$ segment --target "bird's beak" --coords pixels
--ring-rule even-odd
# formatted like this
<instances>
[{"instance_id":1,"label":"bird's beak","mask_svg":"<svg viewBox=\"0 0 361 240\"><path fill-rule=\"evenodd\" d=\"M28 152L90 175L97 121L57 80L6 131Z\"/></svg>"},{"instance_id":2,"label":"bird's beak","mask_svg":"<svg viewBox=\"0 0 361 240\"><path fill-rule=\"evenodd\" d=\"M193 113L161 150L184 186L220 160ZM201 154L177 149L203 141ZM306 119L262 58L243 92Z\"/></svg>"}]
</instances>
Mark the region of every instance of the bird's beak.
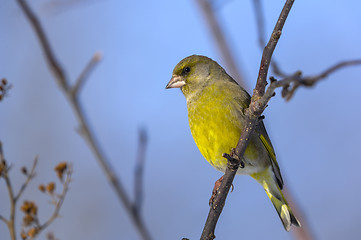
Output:
<instances>
[{"instance_id":1,"label":"bird's beak","mask_svg":"<svg viewBox=\"0 0 361 240\"><path fill-rule=\"evenodd\" d=\"M183 77L179 76L173 76L166 86L165 89L174 88L179 88L185 85L185 81Z\"/></svg>"}]
</instances>

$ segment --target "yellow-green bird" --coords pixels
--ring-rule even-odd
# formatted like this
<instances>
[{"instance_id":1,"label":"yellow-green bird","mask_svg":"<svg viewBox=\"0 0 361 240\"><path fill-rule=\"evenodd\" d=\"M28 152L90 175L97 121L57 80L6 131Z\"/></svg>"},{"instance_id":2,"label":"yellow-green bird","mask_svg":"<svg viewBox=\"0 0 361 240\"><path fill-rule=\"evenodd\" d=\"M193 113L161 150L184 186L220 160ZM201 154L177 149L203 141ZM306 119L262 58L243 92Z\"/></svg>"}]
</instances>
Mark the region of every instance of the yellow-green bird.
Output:
<instances>
[{"instance_id":1,"label":"yellow-green bird","mask_svg":"<svg viewBox=\"0 0 361 240\"><path fill-rule=\"evenodd\" d=\"M180 88L185 97L187 102L188 116L191 133L200 151L206 160L216 169L225 172L227 165L227 159L221 156L224 153L230 153L232 148L236 147L245 123L244 109L249 106L251 97L247 92L232 79L218 63L207 57L198 55L193 55L183 59L174 67L172 78L165 88ZM289 231L291 225L302 226L292 212L281 190L284 185L279 166L276 160L275 153L263 123L264 122L260 122L251 137L243 158L245 164L244 168L239 168L237 174L249 175L262 185L277 211L285 229Z\"/></svg>"}]
</instances>

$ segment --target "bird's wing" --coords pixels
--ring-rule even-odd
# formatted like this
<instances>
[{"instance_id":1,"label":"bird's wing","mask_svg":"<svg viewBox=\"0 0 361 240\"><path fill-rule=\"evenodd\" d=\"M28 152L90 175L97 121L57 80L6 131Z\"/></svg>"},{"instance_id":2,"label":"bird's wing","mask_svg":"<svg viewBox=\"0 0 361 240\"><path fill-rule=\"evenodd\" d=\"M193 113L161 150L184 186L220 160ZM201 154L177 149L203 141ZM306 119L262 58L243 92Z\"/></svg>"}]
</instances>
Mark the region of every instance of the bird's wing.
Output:
<instances>
[{"instance_id":1,"label":"bird's wing","mask_svg":"<svg viewBox=\"0 0 361 240\"><path fill-rule=\"evenodd\" d=\"M273 170L274 173L279 187L282 189L284 184L281 174L279 166L277 162L274 150L268 135L265 128L263 121L261 121L257 127L256 130L260 139L267 151L270 157ZM234 95L237 97L234 97L234 102L237 103L237 107L241 107L242 111L241 112L241 118L244 118L243 113L243 109L248 108L251 100L251 96L241 87L230 77L229 76L229 80L232 84L228 87L232 90L231 86L235 87L235 92L239 93Z\"/></svg>"},{"instance_id":2,"label":"bird's wing","mask_svg":"<svg viewBox=\"0 0 361 240\"><path fill-rule=\"evenodd\" d=\"M277 180L278 186L279 184L280 189L282 189L284 184L283 181L280 170L273 147L270 140L265 128L263 121L261 121L258 126L258 129L259 137L261 141L265 147L271 159L272 166Z\"/></svg>"}]
</instances>

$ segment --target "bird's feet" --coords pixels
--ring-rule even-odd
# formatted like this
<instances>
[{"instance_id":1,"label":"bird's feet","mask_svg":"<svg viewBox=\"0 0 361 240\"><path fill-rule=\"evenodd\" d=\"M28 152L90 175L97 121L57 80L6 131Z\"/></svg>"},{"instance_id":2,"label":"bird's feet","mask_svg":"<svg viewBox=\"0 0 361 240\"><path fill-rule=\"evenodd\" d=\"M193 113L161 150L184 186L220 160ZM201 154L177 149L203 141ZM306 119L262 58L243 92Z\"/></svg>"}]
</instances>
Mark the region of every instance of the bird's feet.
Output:
<instances>
[{"instance_id":1,"label":"bird's feet","mask_svg":"<svg viewBox=\"0 0 361 240\"><path fill-rule=\"evenodd\" d=\"M212 207L215 199L217 195L219 189L224 177L224 175L216 181L214 187L212 191L212 195L210 199L209 200L209 206ZM233 192L234 187L232 183L231 188L231 192Z\"/></svg>"}]
</instances>

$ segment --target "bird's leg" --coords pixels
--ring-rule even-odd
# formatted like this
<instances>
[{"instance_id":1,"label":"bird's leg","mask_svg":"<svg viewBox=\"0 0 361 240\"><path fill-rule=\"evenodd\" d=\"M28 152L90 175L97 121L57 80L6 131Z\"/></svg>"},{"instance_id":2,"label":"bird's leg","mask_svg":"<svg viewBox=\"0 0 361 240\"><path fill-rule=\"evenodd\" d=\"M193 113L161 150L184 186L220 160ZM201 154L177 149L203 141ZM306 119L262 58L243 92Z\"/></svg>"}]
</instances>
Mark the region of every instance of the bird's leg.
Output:
<instances>
[{"instance_id":1,"label":"bird's leg","mask_svg":"<svg viewBox=\"0 0 361 240\"><path fill-rule=\"evenodd\" d=\"M213 204L213 202L217 194L224 177L224 175L221 177L215 182L214 187L212 191L212 195L210 199L209 200L209 206L212 206ZM231 192L233 192L234 187L232 183L231 188Z\"/></svg>"},{"instance_id":2,"label":"bird's leg","mask_svg":"<svg viewBox=\"0 0 361 240\"><path fill-rule=\"evenodd\" d=\"M229 168L236 170L239 168L243 168L245 167L245 163L244 160L240 160L236 152L235 148L232 148L231 150L231 154L223 153L223 155L222 156L228 160L227 163Z\"/></svg>"}]
</instances>

